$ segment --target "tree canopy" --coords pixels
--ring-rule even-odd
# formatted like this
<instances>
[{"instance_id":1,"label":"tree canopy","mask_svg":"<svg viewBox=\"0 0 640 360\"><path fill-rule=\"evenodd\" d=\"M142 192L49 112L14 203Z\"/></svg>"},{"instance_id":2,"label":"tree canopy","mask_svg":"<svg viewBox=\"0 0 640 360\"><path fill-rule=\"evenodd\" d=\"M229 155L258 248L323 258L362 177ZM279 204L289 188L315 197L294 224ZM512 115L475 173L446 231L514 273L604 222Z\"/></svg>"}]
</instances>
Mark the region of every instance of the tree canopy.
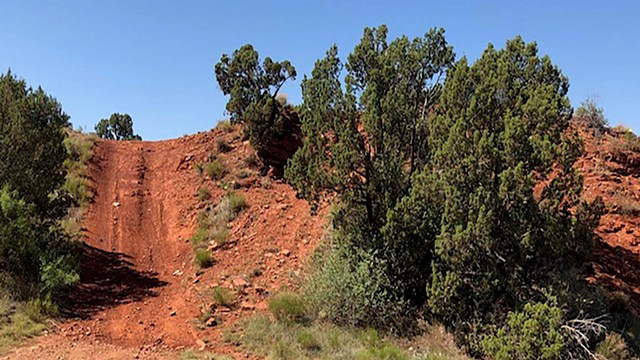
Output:
<instances>
[{"instance_id":1,"label":"tree canopy","mask_svg":"<svg viewBox=\"0 0 640 360\"><path fill-rule=\"evenodd\" d=\"M288 160L300 145L300 123L294 109L278 96L281 88L287 80L296 78L296 69L288 60L277 62L267 56L260 64L258 52L250 45L245 45L234 51L232 55L223 54L220 60L215 66L215 75L220 88L229 98L226 108L230 116L232 124L239 123L245 124L245 131L259 156L267 166L273 166L281 171Z\"/></svg>"},{"instance_id":2,"label":"tree canopy","mask_svg":"<svg viewBox=\"0 0 640 360\"><path fill-rule=\"evenodd\" d=\"M97 135L103 139L120 140L142 140L141 136L134 134L133 127L133 119L127 114L113 113L109 119L102 119L96 124L95 129Z\"/></svg>"}]
</instances>

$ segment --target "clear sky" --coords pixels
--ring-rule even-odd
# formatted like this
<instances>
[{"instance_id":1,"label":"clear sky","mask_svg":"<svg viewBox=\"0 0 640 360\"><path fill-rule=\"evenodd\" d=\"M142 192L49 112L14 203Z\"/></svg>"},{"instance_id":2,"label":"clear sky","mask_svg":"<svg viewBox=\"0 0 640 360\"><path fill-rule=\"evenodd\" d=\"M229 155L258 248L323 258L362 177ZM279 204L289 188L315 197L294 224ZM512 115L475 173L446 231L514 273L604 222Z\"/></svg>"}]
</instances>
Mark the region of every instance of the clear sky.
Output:
<instances>
[{"instance_id":1,"label":"clear sky","mask_svg":"<svg viewBox=\"0 0 640 360\"><path fill-rule=\"evenodd\" d=\"M35 87L39 85L59 100L75 125L91 131L96 122L114 112L129 113L134 120L134 129L145 139L166 139L212 128L224 116L225 99L214 80L213 67L223 53L229 53L246 43L252 43L262 56L269 56L276 60L289 59L298 69L298 79L283 89L293 103L300 103L299 81L334 42L344 58L358 41L365 26L388 25L390 38L405 34L410 37L421 36L431 27L445 27L448 42L453 45L457 55L476 59L489 42L501 48L507 40L520 33L526 41L536 41L542 53L548 54L569 78L571 102L575 108L587 96L595 94L612 124L621 123L640 131L640 65L640 1L567 1L352 1L166 1L162 0L90 1L49 1L3 0L0 6L0 73L9 69Z\"/></svg>"}]
</instances>

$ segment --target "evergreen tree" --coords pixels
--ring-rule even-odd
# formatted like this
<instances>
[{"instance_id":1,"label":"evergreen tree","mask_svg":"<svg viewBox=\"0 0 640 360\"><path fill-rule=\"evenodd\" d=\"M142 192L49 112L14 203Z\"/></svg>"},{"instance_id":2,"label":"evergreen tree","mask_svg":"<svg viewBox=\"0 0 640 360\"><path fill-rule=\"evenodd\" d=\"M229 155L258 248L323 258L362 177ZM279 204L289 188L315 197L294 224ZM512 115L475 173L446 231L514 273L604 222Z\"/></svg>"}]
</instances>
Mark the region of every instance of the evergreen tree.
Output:
<instances>
[{"instance_id":1,"label":"evergreen tree","mask_svg":"<svg viewBox=\"0 0 640 360\"><path fill-rule=\"evenodd\" d=\"M287 179L306 198L315 203L321 193L329 192L339 195L341 206L334 219L334 224L342 239L349 244L356 261L374 258L386 267L383 271L394 288L385 290L389 297L403 296L409 287L402 277L408 248L403 244L391 244L386 240L381 231L385 225L387 212L408 192L410 175L423 166L426 155L427 120L439 98L444 74L454 57L452 49L445 41L443 29L432 29L422 37L411 40L403 36L388 43L386 25L375 29L366 28L362 40L348 57L344 91L340 81L342 66L335 46L328 51L325 58L317 62L310 78L305 78L302 83L303 103L300 107L304 145L292 158L286 172ZM411 284L412 288L424 289L424 281Z\"/></svg>"},{"instance_id":2,"label":"evergreen tree","mask_svg":"<svg viewBox=\"0 0 640 360\"><path fill-rule=\"evenodd\" d=\"M142 140L141 137L133 132L133 119L127 114L123 114L115 113L111 115L109 119L102 119L96 124L95 129L97 135L103 139L120 140Z\"/></svg>"},{"instance_id":3,"label":"evergreen tree","mask_svg":"<svg viewBox=\"0 0 640 360\"><path fill-rule=\"evenodd\" d=\"M63 112L59 103L40 88L34 89L27 86L24 80L16 78L10 71L5 75L0 75L0 186L8 186L19 193L19 197L36 206L35 211L42 215L51 214L55 207L49 196L64 183L63 163L66 157L66 151L63 144L66 134L64 129L69 126L69 116Z\"/></svg>"},{"instance_id":4,"label":"evergreen tree","mask_svg":"<svg viewBox=\"0 0 640 360\"><path fill-rule=\"evenodd\" d=\"M272 166L281 171L288 160L301 144L300 133L300 122L292 106L287 104L279 94L281 88L287 80L296 78L296 68L288 61L276 62L267 56L260 65L258 52L251 45L247 44L236 50L231 56L223 54L219 63L215 64L215 75L220 88L225 95L229 95L229 100L226 106L232 124L241 123L245 124L245 131L251 143L266 166Z\"/></svg>"}]
</instances>

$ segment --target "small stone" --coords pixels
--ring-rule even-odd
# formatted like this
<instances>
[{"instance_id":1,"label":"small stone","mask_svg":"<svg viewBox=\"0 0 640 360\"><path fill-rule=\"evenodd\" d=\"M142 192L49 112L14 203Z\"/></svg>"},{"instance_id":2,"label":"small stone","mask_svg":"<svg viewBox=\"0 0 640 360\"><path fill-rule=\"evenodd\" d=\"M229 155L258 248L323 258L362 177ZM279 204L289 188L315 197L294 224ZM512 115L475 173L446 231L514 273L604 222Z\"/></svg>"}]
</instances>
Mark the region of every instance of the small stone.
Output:
<instances>
[{"instance_id":1,"label":"small stone","mask_svg":"<svg viewBox=\"0 0 640 360\"><path fill-rule=\"evenodd\" d=\"M212 317L208 319L205 324L208 327L213 327L217 325L217 322L215 318L213 317Z\"/></svg>"},{"instance_id":2,"label":"small stone","mask_svg":"<svg viewBox=\"0 0 640 360\"><path fill-rule=\"evenodd\" d=\"M203 340L199 339L196 340L196 345L198 346L200 351L204 350L206 348L206 344Z\"/></svg>"},{"instance_id":3,"label":"small stone","mask_svg":"<svg viewBox=\"0 0 640 360\"><path fill-rule=\"evenodd\" d=\"M240 277L236 277L232 282L232 284L236 287L246 287L248 284L245 280Z\"/></svg>"},{"instance_id":4,"label":"small stone","mask_svg":"<svg viewBox=\"0 0 640 360\"><path fill-rule=\"evenodd\" d=\"M172 275L175 276L181 276L183 275L183 271L179 270L177 270L173 272Z\"/></svg>"},{"instance_id":5,"label":"small stone","mask_svg":"<svg viewBox=\"0 0 640 360\"><path fill-rule=\"evenodd\" d=\"M177 315L177 313L174 309L173 311L171 311L169 315L172 317Z\"/></svg>"},{"instance_id":6,"label":"small stone","mask_svg":"<svg viewBox=\"0 0 640 360\"><path fill-rule=\"evenodd\" d=\"M120 205L120 203L118 202L114 202L113 205L115 207L119 207Z\"/></svg>"},{"instance_id":7,"label":"small stone","mask_svg":"<svg viewBox=\"0 0 640 360\"><path fill-rule=\"evenodd\" d=\"M290 250L285 249L280 252L283 255L288 257L288 255L289 257L291 253Z\"/></svg>"}]
</instances>

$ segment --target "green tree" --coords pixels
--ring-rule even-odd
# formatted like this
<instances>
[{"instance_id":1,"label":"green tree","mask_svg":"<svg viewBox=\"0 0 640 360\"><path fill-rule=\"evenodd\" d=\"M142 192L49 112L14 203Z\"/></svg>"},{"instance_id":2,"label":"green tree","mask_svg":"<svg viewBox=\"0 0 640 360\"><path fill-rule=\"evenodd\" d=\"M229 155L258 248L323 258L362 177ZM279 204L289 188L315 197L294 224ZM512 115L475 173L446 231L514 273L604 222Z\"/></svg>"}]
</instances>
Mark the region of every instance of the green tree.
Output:
<instances>
[{"instance_id":1,"label":"green tree","mask_svg":"<svg viewBox=\"0 0 640 360\"><path fill-rule=\"evenodd\" d=\"M220 60L215 66L215 75L220 88L225 95L229 95L229 100L226 106L232 124L241 123L245 124L245 131L258 155L267 166L272 166L279 170L283 169L286 162L300 146L300 122L292 106L287 104L278 96L281 88L288 79L295 79L296 71L289 61L276 62L267 56L260 65L258 52L251 45L247 44L236 50L231 56L223 54Z\"/></svg>"},{"instance_id":2,"label":"green tree","mask_svg":"<svg viewBox=\"0 0 640 360\"><path fill-rule=\"evenodd\" d=\"M95 129L97 135L102 138L116 140L142 140L141 137L133 132L133 119L127 114L113 113L109 119L102 119L96 124Z\"/></svg>"},{"instance_id":3,"label":"green tree","mask_svg":"<svg viewBox=\"0 0 640 360\"><path fill-rule=\"evenodd\" d=\"M545 286L553 275L582 262L592 249L592 230L597 214L590 211L590 206L579 202L583 179L572 167L582 150L581 142L568 131L571 108L567 97L568 81L547 56L540 57L535 43L526 44L518 36L499 51L490 45L472 66L463 57L448 73L441 102L429 125L429 164L413 177L411 193L389 214L389 221L385 231L390 241L421 244L433 252L422 252L432 260L427 289L428 305L433 314L446 324L458 329L468 326L471 319L481 319L486 322L502 321L508 311L541 295L533 289Z\"/></svg>"},{"instance_id":4,"label":"green tree","mask_svg":"<svg viewBox=\"0 0 640 360\"><path fill-rule=\"evenodd\" d=\"M305 78L302 83L303 103L300 107L304 144L291 160L285 174L290 183L306 198L315 202L321 194L328 192L337 194L340 200L340 209L334 218L334 224L340 238L350 244L354 269L359 267L358 262L374 259L377 264L384 264L382 271L394 288L381 290L376 297L380 299L383 292L392 298L407 296L414 299L417 291L424 292L424 282L412 280L409 285L404 274L409 248L405 244L388 242L381 232L386 222L386 215L408 191L410 175L423 166L426 158L427 120L440 96L445 72L454 59L453 49L446 43L443 29L432 29L423 36L411 40L404 36L387 43L387 28L383 25L376 29L366 28L360 42L348 57L344 91L340 80L343 68L334 45L316 64L310 78Z\"/></svg>"},{"instance_id":5,"label":"green tree","mask_svg":"<svg viewBox=\"0 0 640 360\"><path fill-rule=\"evenodd\" d=\"M40 214L51 214L57 207L50 197L63 183L65 174L62 166L67 154L63 142L66 136L65 128L69 126L69 116L64 113L56 99L46 94L41 88L33 89L27 86L24 80L16 78L10 71L5 75L0 75L0 185L7 185L12 189L18 191L20 197L36 206L36 211Z\"/></svg>"}]
</instances>

